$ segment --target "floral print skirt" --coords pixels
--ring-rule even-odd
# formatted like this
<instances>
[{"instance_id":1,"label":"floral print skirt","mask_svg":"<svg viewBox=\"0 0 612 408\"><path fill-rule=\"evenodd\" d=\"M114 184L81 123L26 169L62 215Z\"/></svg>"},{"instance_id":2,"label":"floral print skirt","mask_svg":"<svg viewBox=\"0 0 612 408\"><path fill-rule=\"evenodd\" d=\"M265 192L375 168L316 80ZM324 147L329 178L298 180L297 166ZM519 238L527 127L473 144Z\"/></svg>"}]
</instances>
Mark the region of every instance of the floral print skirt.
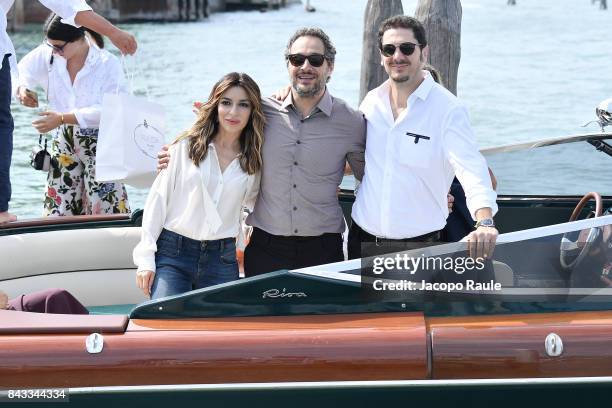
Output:
<instances>
[{"instance_id":1,"label":"floral print skirt","mask_svg":"<svg viewBox=\"0 0 612 408\"><path fill-rule=\"evenodd\" d=\"M88 128L82 129L76 126L63 126L60 130L58 137L53 141L51 166L47 178L47 186L45 195L43 216L90 215L120 213L126 213L130 211L125 187L122 183L106 182L95 182L95 171L96 151L98 132L98 128Z\"/></svg>"}]
</instances>

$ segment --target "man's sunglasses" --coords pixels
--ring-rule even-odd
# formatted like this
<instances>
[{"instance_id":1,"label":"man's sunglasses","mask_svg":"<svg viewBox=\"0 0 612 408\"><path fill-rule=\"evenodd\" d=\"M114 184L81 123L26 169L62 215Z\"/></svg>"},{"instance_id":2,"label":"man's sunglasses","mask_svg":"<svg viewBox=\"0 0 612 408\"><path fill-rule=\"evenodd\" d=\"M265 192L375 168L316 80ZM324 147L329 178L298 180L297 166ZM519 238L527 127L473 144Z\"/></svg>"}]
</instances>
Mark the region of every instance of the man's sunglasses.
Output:
<instances>
[{"instance_id":1,"label":"man's sunglasses","mask_svg":"<svg viewBox=\"0 0 612 408\"><path fill-rule=\"evenodd\" d=\"M64 44L60 46L57 46L52 44L47 41L49 40L45 40L45 44L53 50L59 53L63 53L63 51L65 47L69 42L69 41L64 42Z\"/></svg>"},{"instance_id":2,"label":"man's sunglasses","mask_svg":"<svg viewBox=\"0 0 612 408\"><path fill-rule=\"evenodd\" d=\"M308 55L298 54L289 54L286 59L295 67L301 67L307 59L309 63L314 67L318 67L322 66L325 60L325 56L321 54L312 54Z\"/></svg>"},{"instance_id":3,"label":"man's sunglasses","mask_svg":"<svg viewBox=\"0 0 612 408\"><path fill-rule=\"evenodd\" d=\"M413 54L417 46L422 46L419 44L415 44L410 42L406 42L402 43L398 46L391 44L387 44L381 45L380 49L382 53L385 57L389 57L393 56L398 47L403 55L408 56Z\"/></svg>"}]
</instances>

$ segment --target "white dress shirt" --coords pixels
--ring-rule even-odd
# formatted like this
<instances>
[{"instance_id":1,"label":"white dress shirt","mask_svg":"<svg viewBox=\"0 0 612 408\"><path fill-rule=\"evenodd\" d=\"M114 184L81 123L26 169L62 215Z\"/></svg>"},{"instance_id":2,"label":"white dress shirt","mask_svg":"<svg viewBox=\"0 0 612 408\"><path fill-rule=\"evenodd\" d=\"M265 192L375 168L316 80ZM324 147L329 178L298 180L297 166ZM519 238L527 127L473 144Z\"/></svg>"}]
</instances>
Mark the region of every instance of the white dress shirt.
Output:
<instances>
[{"instance_id":1,"label":"white dress shirt","mask_svg":"<svg viewBox=\"0 0 612 408\"><path fill-rule=\"evenodd\" d=\"M221 239L231 237L238 237L237 247L243 249L245 245L242 229L244 222L244 208L252 210L259 190L260 174L250 175L243 171L237 158L232 161L222 173L220 168L218 158L214 144L209 144L209 150L206 158L196 167L188 156L188 141L184 140L171 146L169 152L171 157L168 168L160 172L152 186L147 199L142 224L141 242L135 247L133 254L134 263L138 266L138 270L148 270L155 271L155 254L157 250L156 242L163 228L189 238L200 241Z\"/></svg>"},{"instance_id":2,"label":"white dress shirt","mask_svg":"<svg viewBox=\"0 0 612 408\"><path fill-rule=\"evenodd\" d=\"M389 80L367 94L360 107L367 121L367 133L365 157L365 174L352 210L352 217L361 228L372 235L393 239L402 239L414 237L442 229L445 225L448 214L447 194L455 174L465 190L468 208L473 216L478 209L488 207L496 214L496 194L492 188L486 162L478 150L470 125L467 110L455 96L434 81L429 74L425 72L425 79L408 99L406 109L394 120L391 107ZM417 138L406 133L423 136L430 139Z\"/></svg>"},{"instance_id":3,"label":"white dress shirt","mask_svg":"<svg viewBox=\"0 0 612 408\"><path fill-rule=\"evenodd\" d=\"M22 58L18 65L19 74L18 85L31 89L40 86L48 93L49 110L64 113L74 113L81 128L94 128L99 127L103 96L107 93L126 93L124 73L119 59L107 51L99 49L95 44L86 37L90 47L84 65L78 73L72 83L67 68L67 61L62 57L55 54L51 65L52 49L45 45L40 45ZM18 86L13 86L15 92Z\"/></svg>"},{"instance_id":4,"label":"white dress shirt","mask_svg":"<svg viewBox=\"0 0 612 408\"><path fill-rule=\"evenodd\" d=\"M11 54L9 60L11 67L11 75L13 84L17 82L17 64L15 50L7 32L7 15L15 0L0 0L0 58L3 59L6 54ZM79 27L74 20L78 12L92 10L90 6L83 0L37 0L42 4L49 9L62 17L62 22L68 24Z\"/></svg>"}]
</instances>

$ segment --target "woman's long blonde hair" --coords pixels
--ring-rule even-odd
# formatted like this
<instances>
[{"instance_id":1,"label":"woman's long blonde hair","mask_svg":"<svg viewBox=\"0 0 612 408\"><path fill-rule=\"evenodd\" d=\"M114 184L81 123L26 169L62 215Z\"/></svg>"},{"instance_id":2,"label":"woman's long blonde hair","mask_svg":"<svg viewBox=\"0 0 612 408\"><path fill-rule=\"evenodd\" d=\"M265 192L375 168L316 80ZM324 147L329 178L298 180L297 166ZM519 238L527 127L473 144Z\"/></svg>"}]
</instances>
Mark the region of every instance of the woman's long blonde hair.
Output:
<instances>
[{"instance_id":1,"label":"woman's long blonde hair","mask_svg":"<svg viewBox=\"0 0 612 408\"><path fill-rule=\"evenodd\" d=\"M247 174L254 174L262 168L262 156L263 132L265 119L262 109L260 88L248 74L233 72L227 74L216 83L211 92L208 100L199 110L197 119L191 128L180 135L175 143L185 139L189 140L188 156L197 167L208 154L208 146L214 139L219 129L218 106L222 95L232 87L239 86L246 91L252 109L249 120L242 132L239 140L241 153L239 159L241 167Z\"/></svg>"}]
</instances>

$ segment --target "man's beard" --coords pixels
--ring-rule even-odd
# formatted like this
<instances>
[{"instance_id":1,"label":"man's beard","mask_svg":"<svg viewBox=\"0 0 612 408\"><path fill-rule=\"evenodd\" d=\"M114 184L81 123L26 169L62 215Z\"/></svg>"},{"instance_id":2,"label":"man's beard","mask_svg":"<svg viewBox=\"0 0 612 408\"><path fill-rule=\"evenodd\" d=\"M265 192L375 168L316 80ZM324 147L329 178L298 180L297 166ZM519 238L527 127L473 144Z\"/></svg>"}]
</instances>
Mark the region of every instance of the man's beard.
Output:
<instances>
[{"instance_id":1,"label":"man's beard","mask_svg":"<svg viewBox=\"0 0 612 408\"><path fill-rule=\"evenodd\" d=\"M304 88L299 86L298 80L296 75L296 77L292 79L292 87L300 97L312 97L320 93L322 89L324 89L325 84L323 79L319 77L309 88Z\"/></svg>"},{"instance_id":2,"label":"man's beard","mask_svg":"<svg viewBox=\"0 0 612 408\"><path fill-rule=\"evenodd\" d=\"M401 74L395 77L389 74L389 76L390 80L396 83L402 83L410 81L412 77L410 74L405 74L401 75ZM422 54L419 60L420 64L421 65L419 69L423 69L422 65L423 65L424 60ZM407 63L407 61L398 61L397 64L403 64Z\"/></svg>"},{"instance_id":3,"label":"man's beard","mask_svg":"<svg viewBox=\"0 0 612 408\"><path fill-rule=\"evenodd\" d=\"M397 83L401 83L409 81L411 79L411 75L409 74L397 74L393 75L390 73L389 77L393 82ZM404 64L408 63L408 61L397 61L396 64ZM391 70L388 72L393 72Z\"/></svg>"},{"instance_id":4,"label":"man's beard","mask_svg":"<svg viewBox=\"0 0 612 408\"><path fill-rule=\"evenodd\" d=\"M410 75L406 75L404 76L395 77L391 76L388 78L392 79L390 80L396 83L401 83L409 81L411 79Z\"/></svg>"}]
</instances>

